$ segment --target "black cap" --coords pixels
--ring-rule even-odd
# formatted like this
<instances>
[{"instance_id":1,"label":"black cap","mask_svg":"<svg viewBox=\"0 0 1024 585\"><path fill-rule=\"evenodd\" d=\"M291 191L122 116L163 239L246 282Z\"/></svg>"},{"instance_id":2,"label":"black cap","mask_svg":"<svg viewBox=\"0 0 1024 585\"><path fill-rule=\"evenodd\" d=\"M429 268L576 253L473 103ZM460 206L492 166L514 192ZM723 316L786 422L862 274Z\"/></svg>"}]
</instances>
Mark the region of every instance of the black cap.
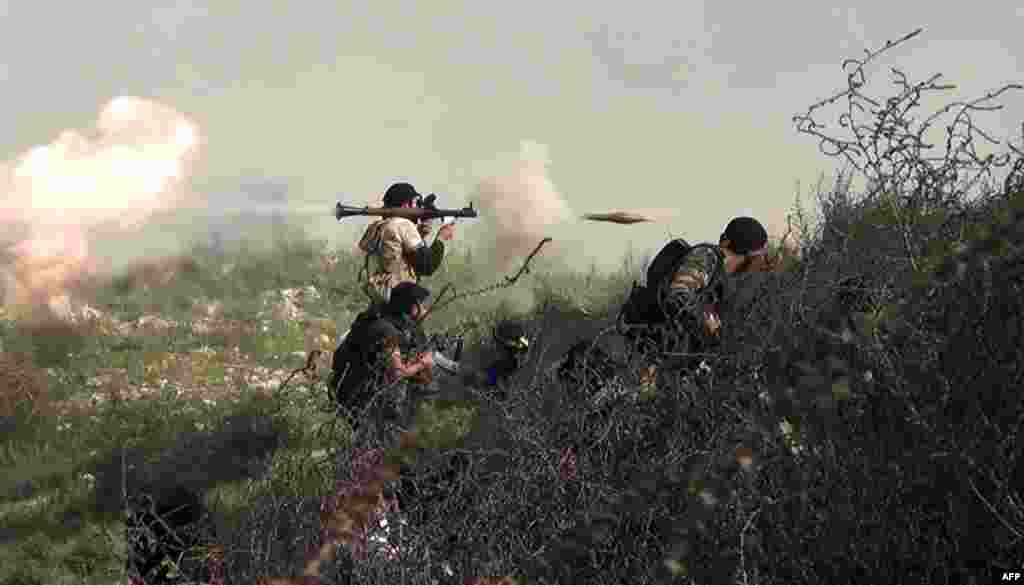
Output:
<instances>
[{"instance_id":1,"label":"black cap","mask_svg":"<svg viewBox=\"0 0 1024 585\"><path fill-rule=\"evenodd\" d=\"M417 284L410 282L402 282L397 285L391 290L387 306L388 311L394 314L406 314L411 312L413 306L426 300L431 294L429 290Z\"/></svg>"},{"instance_id":2,"label":"black cap","mask_svg":"<svg viewBox=\"0 0 1024 585\"><path fill-rule=\"evenodd\" d=\"M494 338L501 344L512 349L519 350L524 350L528 348L527 332L525 326L519 321L511 320L507 320L499 323L495 329Z\"/></svg>"},{"instance_id":3,"label":"black cap","mask_svg":"<svg viewBox=\"0 0 1024 585\"><path fill-rule=\"evenodd\" d=\"M396 207L420 197L420 195L410 183L399 182L392 185L387 189L383 199L384 204L389 207Z\"/></svg>"},{"instance_id":4,"label":"black cap","mask_svg":"<svg viewBox=\"0 0 1024 585\"><path fill-rule=\"evenodd\" d=\"M731 244L731 251L737 254L763 254L767 243L768 235L762 224L752 217L737 217L730 221L721 236L721 240L729 240Z\"/></svg>"}]
</instances>

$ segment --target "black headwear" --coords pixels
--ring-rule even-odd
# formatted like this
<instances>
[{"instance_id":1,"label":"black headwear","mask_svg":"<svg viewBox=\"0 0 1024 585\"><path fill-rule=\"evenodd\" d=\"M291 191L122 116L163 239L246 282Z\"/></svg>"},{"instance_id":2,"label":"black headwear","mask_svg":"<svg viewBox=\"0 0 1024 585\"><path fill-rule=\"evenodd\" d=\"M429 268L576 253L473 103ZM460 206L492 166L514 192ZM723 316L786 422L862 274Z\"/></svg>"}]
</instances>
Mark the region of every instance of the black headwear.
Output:
<instances>
[{"instance_id":1,"label":"black headwear","mask_svg":"<svg viewBox=\"0 0 1024 585\"><path fill-rule=\"evenodd\" d=\"M495 340L501 345L511 350L518 351L525 351L529 346L526 330L522 323L518 321L509 320L500 322L495 329L494 336Z\"/></svg>"},{"instance_id":2,"label":"black headwear","mask_svg":"<svg viewBox=\"0 0 1024 585\"><path fill-rule=\"evenodd\" d=\"M422 302L430 297L430 291L423 287L411 282L402 282L397 285L391 290L389 299L385 306L386 312L396 315L404 315L410 313L413 306Z\"/></svg>"},{"instance_id":3,"label":"black headwear","mask_svg":"<svg viewBox=\"0 0 1024 585\"><path fill-rule=\"evenodd\" d=\"M731 251L737 254L750 255L756 255L763 254L767 243L768 235L762 224L754 218L748 217L738 217L731 220L721 236L721 240L729 240L731 244Z\"/></svg>"},{"instance_id":4,"label":"black headwear","mask_svg":"<svg viewBox=\"0 0 1024 585\"><path fill-rule=\"evenodd\" d=\"M414 200L421 196L410 183L400 182L390 186L386 192L383 199L385 206L392 207L397 207L407 202Z\"/></svg>"}]
</instances>

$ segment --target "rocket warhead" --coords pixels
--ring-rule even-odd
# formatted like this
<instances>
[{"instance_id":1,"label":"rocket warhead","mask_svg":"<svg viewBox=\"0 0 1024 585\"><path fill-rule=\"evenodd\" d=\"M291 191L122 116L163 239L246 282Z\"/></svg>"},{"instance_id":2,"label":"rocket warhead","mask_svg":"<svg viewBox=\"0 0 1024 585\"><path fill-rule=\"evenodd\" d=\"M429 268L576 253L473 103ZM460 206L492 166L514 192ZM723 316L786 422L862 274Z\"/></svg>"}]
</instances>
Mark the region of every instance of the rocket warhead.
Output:
<instances>
[{"instance_id":1,"label":"rocket warhead","mask_svg":"<svg viewBox=\"0 0 1024 585\"><path fill-rule=\"evenodd\" d=\"M622 211L607 213L593 213L582 215L583 220L607 222L621 224L630 224L646 222L655 222L653 218L648 217L634 213Z\"/></svg>"}]
</instances>

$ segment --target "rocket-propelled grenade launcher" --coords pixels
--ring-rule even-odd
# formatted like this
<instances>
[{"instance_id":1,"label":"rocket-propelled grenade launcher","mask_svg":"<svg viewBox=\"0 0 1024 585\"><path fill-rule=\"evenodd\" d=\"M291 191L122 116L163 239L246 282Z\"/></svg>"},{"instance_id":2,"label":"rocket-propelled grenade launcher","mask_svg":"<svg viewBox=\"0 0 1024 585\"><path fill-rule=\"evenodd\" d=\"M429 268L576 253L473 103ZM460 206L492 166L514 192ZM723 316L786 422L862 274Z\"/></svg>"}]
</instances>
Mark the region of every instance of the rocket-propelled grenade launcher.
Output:
<instances>
[{"instance_id":1,"label":"rocket-propelled grenade launcher","mask_svg":"<svg viewBox=\"0 0 1024 585\"><path fill-rule=\"evenodd\" d=\"M335 206L335 217L340 222L344 217L361 216L388 217L402 217L415 222L422 220L430 220L440 218L477 218L478 214L471 204L461 209L440 209L435 205L436 195L432 194L424 198L417 200L415 206L403 208L395 207L357 207L345 205L339 202Z\"/></svg>"}]
</instances>

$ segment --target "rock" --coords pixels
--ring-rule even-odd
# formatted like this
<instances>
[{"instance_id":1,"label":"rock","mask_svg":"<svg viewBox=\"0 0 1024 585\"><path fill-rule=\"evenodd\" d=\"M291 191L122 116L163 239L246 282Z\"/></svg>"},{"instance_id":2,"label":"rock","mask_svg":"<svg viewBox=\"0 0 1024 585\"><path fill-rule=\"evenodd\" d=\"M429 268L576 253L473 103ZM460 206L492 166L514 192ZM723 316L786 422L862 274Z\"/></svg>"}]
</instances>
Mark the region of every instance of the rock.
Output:
<instances>
[{"instance_id":1,"label":"rock","mask_svg":"<svg viewBox=\"0 0 1024 585\"><path fill-rule=\"evenodd\" d=\"M47 304L51 312L59 319L69 322L73 322L76 316L72 307L69 296L65 294L50 298Z\"/></svg>"},{"instance_id":2,"label":"rock","mask_svg":"<svg viewBox=\"0 0 1024 585\"><path fill-rule=\"evenodd\" d=\"M117 331L123 335L129 335L139 333L163 333L173 328L178 326L178 323L168 320L156 315L143 315L134 321L117 325Z\"/></svg>"},{"instance_id":3,"label":"rock","mask_svg":"<svg viewBox=\"0 0 1024 585\"><path fill-rule=\"evenodd\" d=\"M271 309L271 315L274 320L283 321L292 321L300 318L302 314L301 309L290 300L286 300L276 304Z\"/></svg>"},{"instance_id":4,"label":"rock","mask_svg":"<svg viewBox=\"0 0 1024 585\"><path fill-rule=\"evenodd\" d=\"M80 303L74 300L67 294L60 294L49 298L46 303L46 307L52 316L67 323L76 324L99 321L105 318L105 315L99 310L86 304Z\"/></svg>"},{"instance_id":5,"label":"rock","mask_svg":"<svg viewBox=\"0 0 1024 585\"><path fill-rule=\"evenodd\" d=\"M253 389L262 390L266 391L275 389L280 385L271 380L253 380L248 383L249 387Z\"/></svg>"},{"instance_id":6,"label":"rock","mask_svg":"<svg viewBox=\"0 0 1024 585\"><path fill-rule=\"evenodd\" d=\"M191 328L193 334L198 335L210 335L215 329L213 320L207 319L203 319L201 320L193 321Z\"/></svg>"},{"instance_id":7,"label":"rock","mask_svg":"<svg viewBox=\"0 0 1024 585\"><path fill-rule=\"evenodd\" d=\"M306 302L319 300L321 296L318 290L313 285L301 288L293 288L267 292L262 295L264 305L271 305L270 310L272 319L281 321L296 320L302 320L305 316Z\"/></svg>"},{"instance_id":8,"label":"rock","mask_svg":"<svg viewBox=\"0 0 1024 585\"><path fill-rule=\"evenodd\" d=\"M193 318L199 320L216 320L223 319L224 315L224 306L222 301L209 301L193 300L192 314Z\"/></svg>"}]
</instances>

